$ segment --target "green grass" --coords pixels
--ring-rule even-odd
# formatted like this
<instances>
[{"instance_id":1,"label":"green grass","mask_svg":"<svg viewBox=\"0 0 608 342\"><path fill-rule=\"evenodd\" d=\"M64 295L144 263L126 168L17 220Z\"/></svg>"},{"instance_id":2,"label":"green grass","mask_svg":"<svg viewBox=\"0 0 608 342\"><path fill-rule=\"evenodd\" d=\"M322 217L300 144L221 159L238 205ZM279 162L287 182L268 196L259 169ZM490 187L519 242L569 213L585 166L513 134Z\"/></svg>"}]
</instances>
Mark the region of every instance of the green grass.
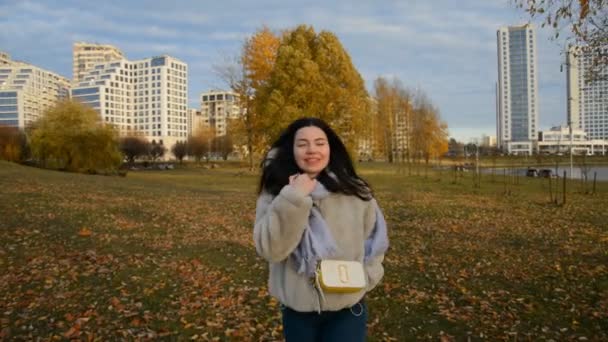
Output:
<instances>
[{"instance_id":1,"label":"green grass","mask_svg":"<svg viewBox=\"0 0 608 342\"><path fill-rule=\"evenodd\" d=\"M192 165L174 170L130 172L126 177L91 176L36 169L0 161L0 303L3 340L85 338L97 340L134 339L281 340L280 319L277 303L266 295L267 264L257 256L251 240L258 176L232 164L220 164L220 169L206 169ZM381 285L368 295L370 309L369 340L549 340L608 340L608 183L599 182L593 195L577 181L567 183L566 205L550 203L548 180L484 175L479 186L474 186L472 174L441 173L402 169L379 163L360 164L359 172L373 185L388 222L391 246L385 261L386 275ZM91 236L78 235L83 227L93 231Z\"/></svg>"}]
</instances>

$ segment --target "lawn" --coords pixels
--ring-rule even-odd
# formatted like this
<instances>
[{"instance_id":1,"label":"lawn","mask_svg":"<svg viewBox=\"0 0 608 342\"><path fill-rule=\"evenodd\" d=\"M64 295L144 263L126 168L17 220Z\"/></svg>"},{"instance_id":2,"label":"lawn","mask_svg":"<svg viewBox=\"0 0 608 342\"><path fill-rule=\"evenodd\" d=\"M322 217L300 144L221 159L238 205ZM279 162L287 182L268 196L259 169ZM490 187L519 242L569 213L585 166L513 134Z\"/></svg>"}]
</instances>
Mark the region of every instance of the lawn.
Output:
<instances>
[{"instance_id":1,"label":"lawn","mask_svg":"<svg viewBox=\"0 0 608 342\"><path fill-rule=\"evenodd\" d=\"M251 239L255 205L257 175L227 164L217 169L190 167L167 171L131 171L126 178L72 174L25 167L0 161L0 276L1 340L57 339L110 340L122 339L213 340L282 340L278 303L267 296L267 264L256 255ZM392 340L598 340L608 340L608 183L598 183L595 195L577 182L567 183L567 199L564 205L551 204L548 180L485 175L477 188L470 174L455 178L449 171L442 174L402 170L382 164L362 164L358 170L373 185L388 222L391 245L385 261L386 275L380 286L367 296L370 309L369 333L371 341Z\"/></svg>"}]
</instances>

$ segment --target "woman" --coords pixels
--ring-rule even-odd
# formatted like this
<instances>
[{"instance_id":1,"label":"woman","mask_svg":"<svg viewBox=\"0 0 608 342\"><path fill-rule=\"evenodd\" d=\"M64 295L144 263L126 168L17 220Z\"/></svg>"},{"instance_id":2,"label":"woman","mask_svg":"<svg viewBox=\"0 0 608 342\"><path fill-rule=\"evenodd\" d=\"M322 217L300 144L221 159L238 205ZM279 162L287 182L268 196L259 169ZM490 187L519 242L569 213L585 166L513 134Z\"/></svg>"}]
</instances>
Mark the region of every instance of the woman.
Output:
<instances>
[{"instance_id":1,"label":"woman","mask_svg":"<svg viewBox=\"0 0 608 342\"><path fill-rule=\"evenodd\" d=\"M326 123L316 118L303 118L292 122L273 145L264 162L256 210L254 237L257 252L270 263L269 293L281 303L283 329L286 341L365 341L367 309L363 299L364 295L376 286L384 274L382 263L388 244L385 221L372 196L372 192L368 184L356 174L350 157L342 141ZM325 290L317 277L317 267L321 261L330 259L352 262L360 267L365 278L364 286L354 292L341 293Z\"/></svg>"}]
</instances>

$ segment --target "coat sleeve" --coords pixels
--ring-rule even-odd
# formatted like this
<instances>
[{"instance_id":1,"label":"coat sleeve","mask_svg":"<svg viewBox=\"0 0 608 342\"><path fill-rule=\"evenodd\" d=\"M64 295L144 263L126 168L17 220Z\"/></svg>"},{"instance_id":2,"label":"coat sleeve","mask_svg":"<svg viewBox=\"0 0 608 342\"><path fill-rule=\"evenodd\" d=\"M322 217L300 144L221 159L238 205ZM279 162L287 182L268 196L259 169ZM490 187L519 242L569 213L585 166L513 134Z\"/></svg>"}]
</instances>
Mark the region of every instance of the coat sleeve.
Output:
<instances>
[{"instance_id":1,"label":"coat sleeve","mask_svg":"<svg viewBox=\"0 0 608 342\"><path fill-rule=\"evenodd\" d=\"M366 263L365 264L365 268L367 275L367 291L371 291L372 289L376 287L383 277L384 273L384 268L382 263L384 259L384 253L373 258ZM374 228L376 220L376 212L375 208L377 204L374 198L370 203L366 209L365 222L365 239L369 238Z\"/></svg>"},{"instance_id":2,"label":"coat sleeve","mask_svg":"<svg viewBox=\"0 0 608 342\"><path fill-rule=\"evenodd\" d=\"M286 185L274 199L270 194L264 193L258 198L256 209L256 214L253 237L257 253L269 262L275 263L285 260L298 245L307 224L312 203L312 199L290 185Z\"/></svg>"}]
</instances>

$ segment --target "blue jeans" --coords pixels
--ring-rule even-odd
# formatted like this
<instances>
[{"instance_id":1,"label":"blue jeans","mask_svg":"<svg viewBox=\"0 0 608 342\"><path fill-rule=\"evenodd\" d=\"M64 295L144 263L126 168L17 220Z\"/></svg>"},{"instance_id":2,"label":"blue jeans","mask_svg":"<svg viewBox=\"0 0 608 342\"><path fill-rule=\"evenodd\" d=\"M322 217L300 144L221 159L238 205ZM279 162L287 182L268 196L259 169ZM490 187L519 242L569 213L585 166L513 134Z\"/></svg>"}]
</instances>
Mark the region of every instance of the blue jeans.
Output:
<instances>
[{"instance_id":1,"label":"blue jeans","mask_svg":"<svg viewBox=\"0 0 608 342\"><path fill-rule=\"evenodd\" d=\"M317 341L322 342L340 342L345 341L354 342L365 341L367 329L366 325L368 313L366 304L362 301L349 308L346 308L339 311L324 311L320 313L314 312L299 312L281 305L283 329L286 342L313 342Z\"/></svg>"}]
</instances>

